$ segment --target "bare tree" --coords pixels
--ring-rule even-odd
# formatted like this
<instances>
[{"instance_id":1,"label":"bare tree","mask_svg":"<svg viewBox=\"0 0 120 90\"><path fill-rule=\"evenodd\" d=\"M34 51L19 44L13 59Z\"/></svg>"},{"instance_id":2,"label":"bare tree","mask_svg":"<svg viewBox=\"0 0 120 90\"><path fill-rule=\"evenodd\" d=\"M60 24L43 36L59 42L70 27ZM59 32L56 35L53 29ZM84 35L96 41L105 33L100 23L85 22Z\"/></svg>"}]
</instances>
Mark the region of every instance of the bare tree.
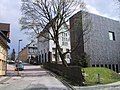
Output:
<instances>
[{"instance_id":1,"label":"bare tree","mask_svg":"<svg viewBox=\"0 0 120 90\"><path fill-rule=\"evenodd\" d=\"M59 34L64 33L60 30L63 25L66 25L68 31L70 29L68 28L66 22L68 22L70 17L76 12L78 12L75 10L79 9L79 12L82 9L84 9L84 3L79 0L22 0L22 6L21 11L22 9L23 16L20 21L20 23L22 26L22 30L26 30L28 34L29 33L33 32L37 35L35 36L39 35L44 37L48 40L53 40L56 46L55 51L55 59L57 62L58 53L60 57L64 66L67 66L67 64L65 60L65 55L71 51L68 51L64 53L62 51L59 44ZM47 33L51 36L49 37L45 37L48 36L44 33Z\"/></svg>"},{"instance_id":2,"label":"bare tree","mask_svg":"<svg viewBox=\"0 0 120 90\"><path fill-rule=\"evenodd\" d=\"M14 48L11 54L11 60L15 61L15 50Z\"/></svg>"},{"instance_id":3,"label":"bare tree","mask_svg":"<svg viewBox=\"0 0 120 90\"><path fill-rule=\"evenodd\" d=\"M117 14L120 19L120 0L113 0L116 8L115 7L115 12L117 12L116 16Z\"/></svg>"}]
</instances>

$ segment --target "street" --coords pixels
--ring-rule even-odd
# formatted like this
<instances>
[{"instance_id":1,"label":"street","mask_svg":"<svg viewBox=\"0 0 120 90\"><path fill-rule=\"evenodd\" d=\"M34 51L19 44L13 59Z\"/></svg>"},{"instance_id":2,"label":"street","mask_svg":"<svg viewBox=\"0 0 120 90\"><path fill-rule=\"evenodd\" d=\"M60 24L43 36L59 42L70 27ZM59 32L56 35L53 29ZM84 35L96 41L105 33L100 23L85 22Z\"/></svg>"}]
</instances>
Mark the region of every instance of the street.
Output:
<instances>
[{"instance_id":1,"label":"street","mask_svg":"<svg viewBox=\"0 0 120 90\"><path fill-rule=\"evenodd\" d=\"M0 81L0 90L68 90L68 88L64 85L57 79L48 71L40 67L40 65L37 65L37 66L24 63L24 70L22 71L20 71L20 76L17 76L17 71L14 71L15 68L14 65L9 65L8 63L7 68L8 68L7 72L7 76L3 77L4 79Z\"/></svg>"},{"instance_id":2,"label":"street","mask_svg":"<svg viewBox=\"0 0 120 90\"><path fill-rule=\"evenodd\" d=\"M44 69L39 65L35 66L37 65L32 65L24 63L24 70L19 72L20 76L17 76L17 71L13 70L15 69L15 66L11 64L8 64L7 67L8 68L7 71L7 76L4 76L0 77L0 90L72 90L67 86L65 85L59 80L50 72ZM88 86L81 86L83 87L78 86L74 86L74 89L77 90L120 90L120 81L118 82L117 82L109 84L102 85Z\"/></svg>"}]
</instances>

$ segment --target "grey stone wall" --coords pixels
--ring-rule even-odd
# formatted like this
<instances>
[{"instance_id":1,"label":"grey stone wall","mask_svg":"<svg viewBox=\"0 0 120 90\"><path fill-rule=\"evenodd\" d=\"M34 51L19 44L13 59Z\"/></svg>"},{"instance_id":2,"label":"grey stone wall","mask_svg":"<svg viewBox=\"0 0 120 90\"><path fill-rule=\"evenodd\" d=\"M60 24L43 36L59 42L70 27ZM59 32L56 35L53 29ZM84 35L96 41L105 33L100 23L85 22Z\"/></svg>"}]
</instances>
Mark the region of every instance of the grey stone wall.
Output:
<instances>
[{"instance_id":1,"label":"grey stone wall","mask_svg":"<svg viewBox=\"0 0 120 90\"><path fill-rule=\"evenodd\" d=\"M82 34L83 36L82 25L82 16L81 12L78 12L78 13L70 18L70 34L71 48L71 53L72 51L71 56L72 60L71 58L71 64L75 64L77 59L81 58L80 57L80 55L81 57L84 52L84 47L83 38Z\"/></svg>"},{"instance_id":2,"label":"grey stone wall","mask_svg":"<svg viewBox=\"0 0 120 90\"><path fill-rule=\"evenodd\" d=\"M114 68L118 67L116 65L120 66L119 65L120 61L120 23L117 21L100 16L93 14L88 13L87 17L82 16L84 17L82 18L83 22L83 31L85 27L86 29L87 24L86 26L84 25L88 23L86 23L84 22L88 21L88 18L91 22L89 24L90 24L90 28L87 28L91 30L90 31L89 33L84 35L83 38L84 36L84 52L86 52L90 57L90 66L95 65L95 66L97 65L101 66L102 65L109 68ZM113 41L109 39L109 31L110 31L114 32L115 36L115 40L113 40ZM70 20L72 21L71 24L74 20L72 19L75 17L80 17L81 15L82 14L78 13L76 14L72 17L71 18ZM77 37L71 33L71 45L77 40L75 39L74 41L72 36L73 36ZM73 23L71 27L72 31L74 31L75 27L74 29L75 25L74 27ZM74 55L76 54L83 53L81 52L78 53L77 51L72 55L70 56L75 56ZM77 31L78 32L80 28L78 28ZM73 57L73 59L74 61L74 57ZM111 67L108 66L111 65ZM79 43L81 43L80 41ZM72 50L72 47L71 48ZM120 69L119 70L120 72Z\"/></svg>"},{"instance_id":3,"label":"grey stone wall","mask_svg":"<svg viewBox=\"0 0 120 90\"><path fill-rule=\"evenodd\" d=\"M92 29L89 34L90 38L84 45L85 46L84 51L88 54L90 55L91 59L91 64L118 64L120 59L120 23L117 21L116 21L103 17L92 14L90 14L92 26ZM115 36L115 41L110 40L109 37L109 31L110 31L114 32Z\"/></svg>"}]
</instances>

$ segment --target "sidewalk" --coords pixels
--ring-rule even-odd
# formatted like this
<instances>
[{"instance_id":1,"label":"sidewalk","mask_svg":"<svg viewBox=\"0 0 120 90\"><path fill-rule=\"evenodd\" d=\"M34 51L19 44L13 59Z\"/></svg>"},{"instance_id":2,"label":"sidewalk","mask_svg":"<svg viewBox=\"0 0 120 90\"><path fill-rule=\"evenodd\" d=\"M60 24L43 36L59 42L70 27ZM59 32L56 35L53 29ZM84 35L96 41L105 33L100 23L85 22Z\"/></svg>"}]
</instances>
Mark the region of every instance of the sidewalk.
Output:
<instances>
[{"instance_id":1,"label":"sidewalk","mask_svg":"<svg viewBox=\"0 0 120 90\"><path fill-rule=\"evenodd\" d=\"M11 78L12 77L4 76L0 76L0 84L2 84Z\"/></svg>"},{"instance_id":2,"label":"sidewalk","mask_svg":"<svg viewBox=\"0 0 120 90\"><path fill-rule=\"evenodd\" d=\"M79 87L79 86L74 86L74 87L76 90L80 90L81 88L82 90L104 90L105 89L105 90L115 90L114 88L117 88L117 90L120 90L120 81L117 82L111 83L110 84L104 84L104 85L94 85L94 86L82 86L82 87ZM118 89L119 88L119 89Z\"/></svg>"},{"instance_id":3,"label":"sidewalk","mask_svg":"<svg viewBox=\"0 0 120 90\"><path fill-rule=\"evenodd\" d=\"M16 76L16 72L14 76L13 74L14 74L13 66L8 65L8 67L10 67L8 71L8 76L4 76L0 77L0 90L70 90L67 86L62 83L62 82L52 75L51 74L50 72L44 69L39 66L31 65L25 65L25 70L24 70L20 72L21 76Z\"/></svg>"},{"instance_id":4,"label":"sidewalk","mask_svg":"<svg viewBox=\"0 0 120 90\"><path fill-rule=\"evenodd\" d=\"M0 76L0 84L2 84L7 81L11 78L13 77L11 76L16 76L17 74L17 73L14 69L14 65L11 65L7 64L7 75L5 76Z\"/></svg>"}]
</instances>

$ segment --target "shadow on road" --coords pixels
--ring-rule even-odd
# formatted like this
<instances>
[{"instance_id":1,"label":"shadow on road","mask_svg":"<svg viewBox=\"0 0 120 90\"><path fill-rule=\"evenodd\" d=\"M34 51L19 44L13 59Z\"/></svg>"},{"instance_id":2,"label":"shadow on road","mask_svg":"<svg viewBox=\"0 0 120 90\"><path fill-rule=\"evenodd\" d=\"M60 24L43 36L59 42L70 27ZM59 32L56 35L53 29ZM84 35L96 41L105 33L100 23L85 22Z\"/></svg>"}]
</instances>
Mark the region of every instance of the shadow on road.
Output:
<instances>
[{"instance_id":1,"label":"shadow on road","mask_svg":"<svg viewBox=\"0 0 120 90\"><path fill-rule=\"evenodd\" d=\"M44 69L40 68L32 68L28 69L24 69L24 71L44 71Z\"/></svg>"},{"instance_id":2,"label":"shadow on road","mask_svg":"<svg viewBox=\"0 0 120 90\"><path fill-rule=\"evenodd\" d=\"M48 86L47 88L44 84L31 84L30 87L29 85L27 89L24 90L48 90Z\"/></svg>"},{"instance_id":3,"label":"shadow on road","mask_svg":"<svg viewBox=\"0 0 120 90\"><path fill-rule=\"evenodd\" d=\"M24 70L20 71L19 70L20 76L27 77L35 77L46 76L50 76L49 72L42 68L41 67L40 65L31 65L27 63L23 63L24 65ZM12 65L8 64L7 67L8 71L7 69L7 76L11 77L18 76L18 71L15 71L15 65Z\"/></svg>"}]
</instances>

